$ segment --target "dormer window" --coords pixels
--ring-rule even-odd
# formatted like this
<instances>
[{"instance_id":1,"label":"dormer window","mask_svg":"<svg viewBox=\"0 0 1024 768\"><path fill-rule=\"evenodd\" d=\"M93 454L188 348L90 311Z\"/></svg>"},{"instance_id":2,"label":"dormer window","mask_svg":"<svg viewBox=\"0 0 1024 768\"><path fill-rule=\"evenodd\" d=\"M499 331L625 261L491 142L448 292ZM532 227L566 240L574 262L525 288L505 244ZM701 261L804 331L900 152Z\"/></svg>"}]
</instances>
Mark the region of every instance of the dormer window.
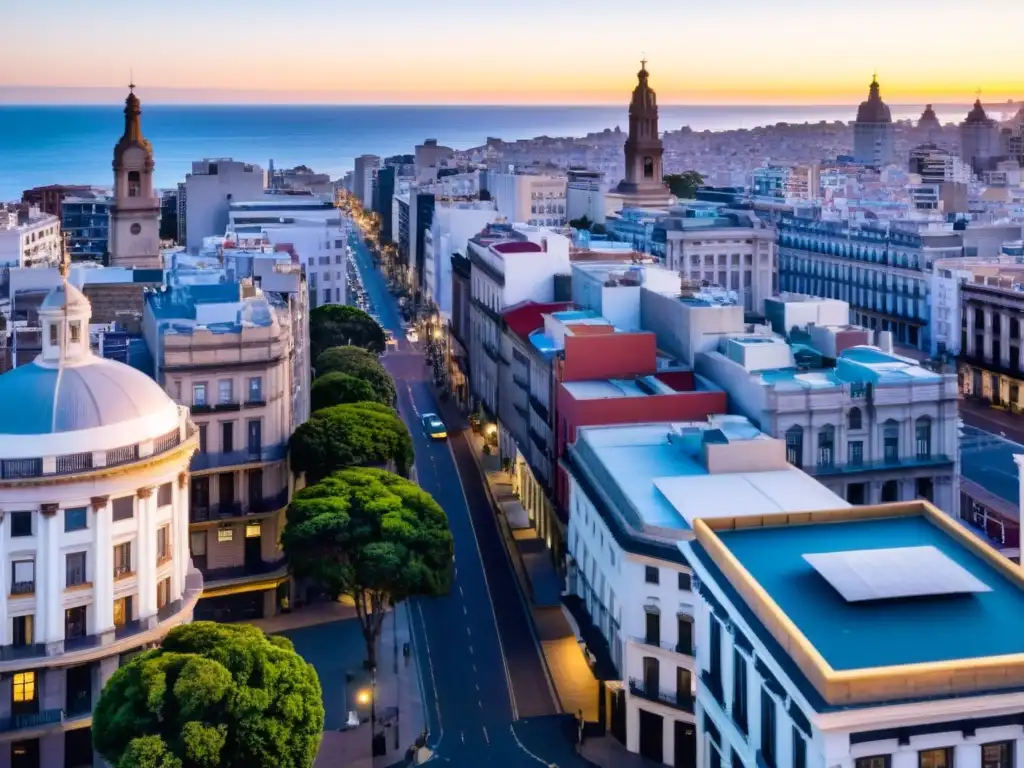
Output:
<instances>
[{"instance_id":1,"label":"dormer window","mask_svg":"<svg viewBox=\"0 0 1024 768\"><path fill-rule=\"evenodd\" d=\"M71 322L70 325L70 341L73 343L79 343L81 334L81 326L80 322Z\"/></svg>"},{"instance_id":2,"label":"dormer window","mask_svg":"<svg viewBox=\"0 0 1024 768\"><path fill-rule=\"evenodd\" d=\"M137 197L141 196L141 179L139 171L130 171L128 174L128 197Z\"/></svg>"}]
</instances>

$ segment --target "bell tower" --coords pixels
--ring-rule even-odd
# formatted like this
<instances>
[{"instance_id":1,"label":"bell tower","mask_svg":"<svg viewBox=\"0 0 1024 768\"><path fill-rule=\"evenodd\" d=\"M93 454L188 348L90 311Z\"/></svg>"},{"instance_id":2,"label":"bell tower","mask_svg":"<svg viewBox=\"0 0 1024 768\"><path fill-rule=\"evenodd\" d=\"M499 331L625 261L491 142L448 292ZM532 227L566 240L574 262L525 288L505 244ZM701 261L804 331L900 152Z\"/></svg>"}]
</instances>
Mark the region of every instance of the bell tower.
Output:
<instances>
[{"instance_id":1,"label":"bell tower","mask_svg":"<svg viewBox=\"0 0 1024 768\"><path fill-rule=\"evenodd\" d=\"M113 160L114 182L114 202L111 208L110 237L110 266L149 268L162 268L159 248L159 230L160 202L154 193L152 179L154 166L152 145L143 135L141 127L141 105L132 85L124 106L125 124L124 133L114 149Z\"/></svg>"},{"instance_id":2,"label":"bell tower","mask_svg":"<svg viewBox=\"0 0 1024 768\"><path fill-rule=\"evenodd\" d=\"M629 191L660 190L664 187L662 163L663 148L658 129L658 111L656 95L649 85L649 74L646 68L647 60L641 60L641 68L637 74L638 83L633 92L629 108L629 131L625 147L625 178L624 185L631 187Z\"/></svg>"}]
</instances>

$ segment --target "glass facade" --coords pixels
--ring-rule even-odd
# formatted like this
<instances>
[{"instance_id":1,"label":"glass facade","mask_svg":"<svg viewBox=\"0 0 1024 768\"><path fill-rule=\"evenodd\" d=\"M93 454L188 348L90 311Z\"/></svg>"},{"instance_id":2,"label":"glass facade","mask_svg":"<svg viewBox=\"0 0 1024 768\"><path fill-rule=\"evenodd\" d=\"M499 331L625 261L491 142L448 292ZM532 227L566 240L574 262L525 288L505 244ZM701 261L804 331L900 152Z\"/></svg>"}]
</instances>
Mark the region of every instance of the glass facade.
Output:
<instances>
[{"instance_id":1,"label":"glass facade","mask_svg":"<svg viewBox=\"0 0 1024 768\"><path fill-rule=\"evenodd\" d=\"M109 199L98 198L89 200L69 199L62 202L62 230L68 234L72 261L104 261L108 252L109 230L109 219L111 203Z\"/></svg>"}]
</instances>

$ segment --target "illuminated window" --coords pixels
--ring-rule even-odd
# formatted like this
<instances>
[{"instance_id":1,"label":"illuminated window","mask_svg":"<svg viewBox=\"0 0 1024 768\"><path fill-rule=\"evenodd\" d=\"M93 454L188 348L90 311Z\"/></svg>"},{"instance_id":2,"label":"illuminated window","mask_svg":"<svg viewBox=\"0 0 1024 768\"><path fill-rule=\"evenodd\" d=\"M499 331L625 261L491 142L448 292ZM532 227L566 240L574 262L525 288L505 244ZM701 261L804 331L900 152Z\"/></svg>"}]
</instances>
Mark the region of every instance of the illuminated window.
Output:
<instances>
[{"instance_id":1,"label":"illuminated window","mask_svg":"<svg viewBox=\"0 0 1024 768\"><path fill-rule=\"evenodd\" d=\"M170 578L165 578L158 583L157 588L157 606L158 610L163 609L170 601L170 590L171 582Z\"/></svg>"},{"instance_id":2,"label":"illuminated window","mask_svg":"<svg viewBox=\"0 0 1024 768\"><path fill-rule=\"evenodd\" d=\"M12 685L12 700L16 703L22 703L35 701L36 697L36 673L33 671L14 673Z\"/></svg>"},{"instance_id":3,"label":"illuminated window","mask_svg":"<svg viewBox=\"0 0 1024 768\"><path fill-rule=\"evenodd\" d=\"M122 627L127 623L132 620L132 599L130 596L115 600L113 613L115 627Z\"/></svg>"}]
</instances>

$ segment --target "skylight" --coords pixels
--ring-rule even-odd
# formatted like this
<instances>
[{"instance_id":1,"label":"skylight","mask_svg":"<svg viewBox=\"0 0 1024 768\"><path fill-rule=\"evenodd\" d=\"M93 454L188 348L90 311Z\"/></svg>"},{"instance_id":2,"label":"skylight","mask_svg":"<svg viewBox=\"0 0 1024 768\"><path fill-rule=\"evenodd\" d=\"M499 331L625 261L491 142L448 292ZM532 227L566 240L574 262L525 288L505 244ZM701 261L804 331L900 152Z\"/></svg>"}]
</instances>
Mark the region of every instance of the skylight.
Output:
<instances>
[{"instance_id":1,"label":"skylight","mask_svg":"<svg viewBox=\"0 0 1024 768\"><path fill-rule=\"evenodd\" d=\"M989 587L934 546L918 546L806 554L802 556L848 603L865 601L966 594L993 591Z\"/></svg>"}]
</instances>

